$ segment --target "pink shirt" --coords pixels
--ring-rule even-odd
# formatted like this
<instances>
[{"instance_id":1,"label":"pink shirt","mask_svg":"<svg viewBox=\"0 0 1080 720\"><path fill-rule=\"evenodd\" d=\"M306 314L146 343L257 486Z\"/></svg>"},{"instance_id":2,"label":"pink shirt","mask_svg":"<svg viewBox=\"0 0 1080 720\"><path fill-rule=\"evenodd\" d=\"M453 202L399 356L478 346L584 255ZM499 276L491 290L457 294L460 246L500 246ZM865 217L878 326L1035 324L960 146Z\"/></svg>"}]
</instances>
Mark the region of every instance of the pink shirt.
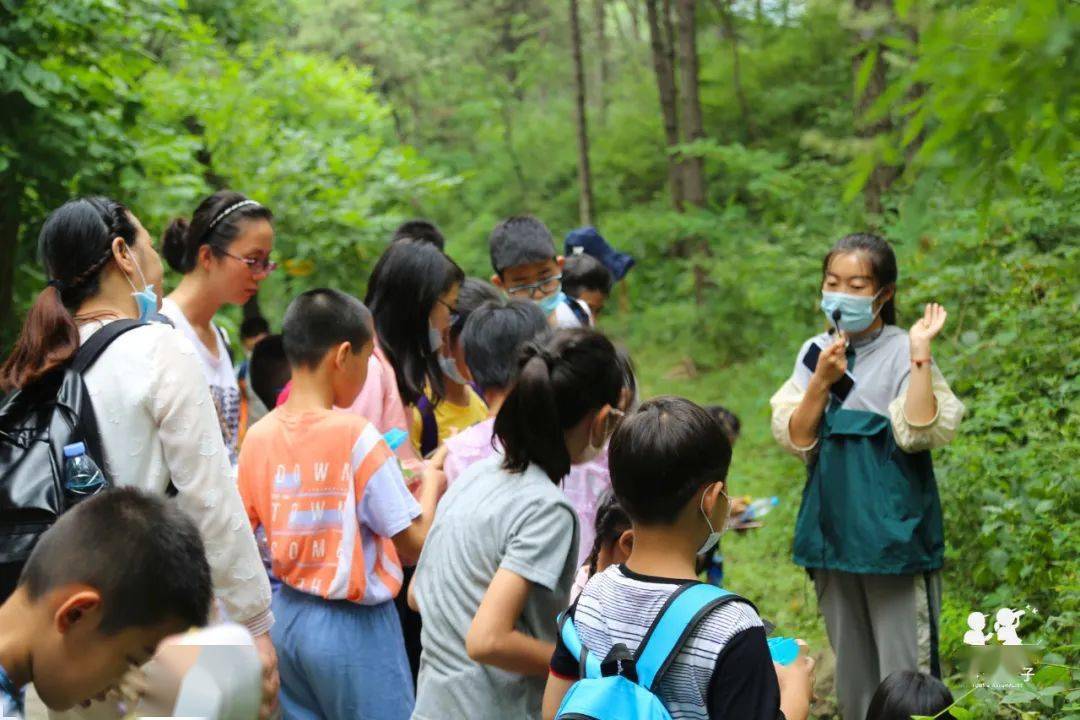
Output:
<instances>
[{"instance_id":1,"label":"pink shirt","mask_svg":"<svg viewBox=\"0 0 1080 720\"><path fill-rule=\"evenodd\" d=\"M561 482L562 489L578 515L580 531L579 563L583 562L591 552L595 536L595 517L600 498L611 487L606 446L598 457L587 463L572 466L569 475ZM471 465L494 454L498 447L498 440L494 438L494 419L490 418L457 434L446 441L448 452L444 466L448 484L452 483Z\"/></svg>"}]
</instances>

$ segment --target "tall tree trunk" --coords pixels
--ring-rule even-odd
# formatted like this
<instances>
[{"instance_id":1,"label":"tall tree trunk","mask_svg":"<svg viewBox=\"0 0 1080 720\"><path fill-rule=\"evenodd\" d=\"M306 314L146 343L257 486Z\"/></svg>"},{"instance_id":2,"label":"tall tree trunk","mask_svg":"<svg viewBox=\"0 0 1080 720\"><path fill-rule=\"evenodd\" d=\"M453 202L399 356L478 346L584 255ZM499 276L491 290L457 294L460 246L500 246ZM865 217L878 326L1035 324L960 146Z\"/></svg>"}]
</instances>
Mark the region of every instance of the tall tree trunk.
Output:
<instances>
[{"instance_id":1,"label":"tall tree trunk","mask_svg":"<svg viewBox=\"0 0 1080 720\"><path fill-rule=\"evenodd\" d=\"M750 141L756 134L749 105L741 79L741 65L738 44L738 37L734 13L732 7L734 0L714 0L725 35L730 44L732 56L732 80L734 93L739 107L743 126L742 133L744 142Z\"/></svg>"},{"instance_id":2,"label":"tall tree trunk","mask_svg":"<svg viewBox=\"0 0 1080 720\"><path fill-rule=\"evenodd\" d=\"M523 205L528 205L529 189L521 161L516 149L513 131L513 118L509 99L501 98L500 107L503 123L503 138L507 153L518 184L520 196L519 202Z\"/></svg>"},{"instance_id":3,"label":"tall tree trunk","mask_svg":"<svg viewBox=\"0 0 1080 720\"><path fill-rule=\"evenodd\" d=\"M640 14L640 10L638 4L638 0L627 0L626 4L629 13L634 39L641 39ZM618 18L618 14L616 14L616 18Z\"/></svg>"},{"instance_id":4,"label":"tall tree trunk","mask_svg":"<svg viewBox=\"0 0 1080 720\"><path fill-rule=\"evenodd\" d=\"M575 114L578 151L579 207L580 221L582 225L593 225L593 202L591 172L589 161L589 151L588 128L586 110L586 94L584 64L582 56L581 35L578 8L578 0L569 0L568 5L569 10L573 61L574 66Z\"/></svg>"},{"instance_id":5,"label":"tall tree trunk","mask_svg":"<svg viewBox=\"0 0 1080 720\"><path fill-rule=\"evenodd\" d=\"M885 90L886 83L887 63L884 56L884 45L878 41L883 33L878 28L869 28L858 31L858 38L863 48L853 58L853 77L858 79L866 62L874 62L862 92L856 84L854 97L856 134L862 138L871 139L890 130L893 124L888 116L873 122L865 120L865 115ZM883 211L882 197L897 176L895 168L877 163L864 188L864 205L867 211L878 215ZM892 0L855 0L856 12L865 13L885 8L891 14Z\"/></svg>"},{"instance_id":6,"label":"tall tree trunk","mask_svg":"<svg viewBox=\"0 0 1080 720\"><path fill-rule=\"evenodd\" d=\"M696 0L677 0L678 46L680 80L679 84L682 110L682 136L685 143L692 143L704 137L698 82L698 62L696 46ZM700 157L691 157L684 160L684 182L686 201L701 207L705 204L704 160Z\"/></svg>"},{"instance_id":7,"label":"tall tree trunk","mask_svg":"<svg viewBox=\"0 0 1080 720\"><path fill-rule=\"evenodd\" d=\"M684 208L684 193L682 165L672 150L679 144L678 117L674 69L670 61L670 54L665 45L665 39L661 24L657 0L646 0L647 15L650 35L650 43L662 114L667 152L668 178L674 206L680 211Z\"/></svg>"},{"instance_id":8,"label":"tall tree trunk","mask_svg":"<svg viewBox=\"0 0 1080 720\"><path fill-rule=\"evenodd\" d=\"M598 80L595 94L595 98L599 112L599 125L602 129L607 123L608 87L609 75L608 48L606 32L606 0L593 0L594 19L598 60Z\"/></svg>"}]
</instances>

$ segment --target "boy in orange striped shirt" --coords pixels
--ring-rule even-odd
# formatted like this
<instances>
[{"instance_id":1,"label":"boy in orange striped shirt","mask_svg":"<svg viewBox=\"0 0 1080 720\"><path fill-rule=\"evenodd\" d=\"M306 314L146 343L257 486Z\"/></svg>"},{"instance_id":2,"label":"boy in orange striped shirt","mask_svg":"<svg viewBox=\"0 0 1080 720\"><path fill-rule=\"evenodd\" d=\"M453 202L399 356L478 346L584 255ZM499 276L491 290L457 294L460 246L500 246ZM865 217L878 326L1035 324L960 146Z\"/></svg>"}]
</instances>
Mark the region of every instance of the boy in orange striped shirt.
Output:
<instances>
[{"instance_id":1,"label":"boy in orange striped shirt","mask_svg":"<svg viewBox=\"0 0 1080 720\"><path fill-rule=\"evenodd\" d=\"M252 528L264 528L269 543L273 574L284 583L272 602L276 621L272 634L279 661L284 716L291 718L408 718L413 710L414 694L397 614L392 601L401 588L402 562L416 563L445 481L439 469L424 472L418 502L408 490L395 456L373 424L354 414L335 412L332 407L350 407L363 385L373 345L371 314L359 300L335 290L307 291L290 304L283 323L284 350L292 368L293 386L288 400L249 429L240 457L238 483Z\"/></svg>"}]
</instances>

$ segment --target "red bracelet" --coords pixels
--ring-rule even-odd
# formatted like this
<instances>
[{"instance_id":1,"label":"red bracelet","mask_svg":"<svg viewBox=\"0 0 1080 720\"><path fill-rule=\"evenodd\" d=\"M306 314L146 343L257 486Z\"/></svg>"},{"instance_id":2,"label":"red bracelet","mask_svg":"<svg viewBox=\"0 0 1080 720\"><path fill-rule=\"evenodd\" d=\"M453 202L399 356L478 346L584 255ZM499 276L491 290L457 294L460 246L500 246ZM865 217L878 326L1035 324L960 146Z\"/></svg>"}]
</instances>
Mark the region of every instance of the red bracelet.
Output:
<instances>
[{"instance_id":1,"label":"red bracelet","mask_svg":"<svg viewBox=\"0 0 1080 720\"><path fill-rule=\"evenodd\" d=\"M912 358L911 361L917 368L921 368L925 364L929 364L932 360L931 356L923 359L916 359Z\"/></svg>"}]
</instances>

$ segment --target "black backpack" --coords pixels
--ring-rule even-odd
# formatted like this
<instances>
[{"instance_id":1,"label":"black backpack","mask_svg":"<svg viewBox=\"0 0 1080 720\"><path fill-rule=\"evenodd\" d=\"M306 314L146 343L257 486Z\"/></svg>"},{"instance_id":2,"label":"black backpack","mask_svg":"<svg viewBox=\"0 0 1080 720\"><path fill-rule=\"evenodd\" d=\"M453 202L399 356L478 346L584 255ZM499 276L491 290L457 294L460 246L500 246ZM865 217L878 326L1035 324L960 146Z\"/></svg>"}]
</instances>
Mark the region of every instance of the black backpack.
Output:
<instances>
[{"instance_id":1,"label":"black backpack","mask_svg":"<svg viewBox=\"0 0 1080 720\"><path fill-rule=\"evenodd\" d=\"M146 323L123 319L109 323L92 335L79 349L69 365L22 389L13 392L0 402L0 603L14 591L23 566L39 538L61 514L78 502L78 497L66 495L63 486L65 445L80 442L85 445L86 453L104 472L105 466L100 436L89 393L83 381L83 375L111 343L121 335Z\"/></svg>"}]
</instances>

